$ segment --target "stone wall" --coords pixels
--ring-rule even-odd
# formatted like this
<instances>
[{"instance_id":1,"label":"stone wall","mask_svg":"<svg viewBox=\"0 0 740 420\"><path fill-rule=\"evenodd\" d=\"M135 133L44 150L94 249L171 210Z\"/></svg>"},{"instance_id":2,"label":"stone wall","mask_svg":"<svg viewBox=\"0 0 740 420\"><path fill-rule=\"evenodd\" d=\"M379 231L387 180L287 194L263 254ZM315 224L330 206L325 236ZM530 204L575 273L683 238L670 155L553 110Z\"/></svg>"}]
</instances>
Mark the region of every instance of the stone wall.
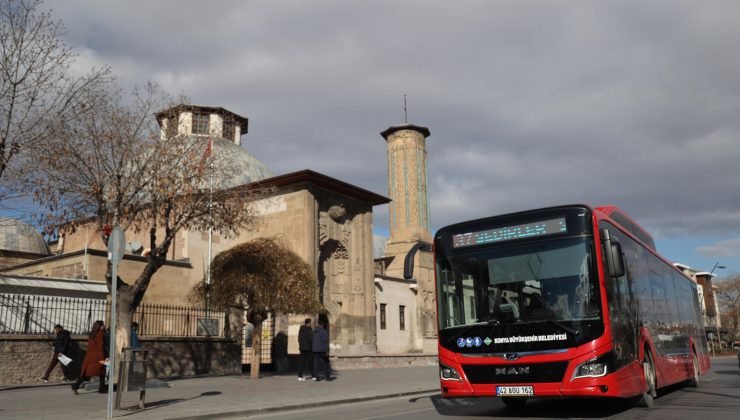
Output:
<instances>
[{"instance_id":1,"label":"stone wall","mask_svg":"<svg viewBox=\"0 0 740 420\"><path fill-rule=\"evenodd\" d=\"M438 358L436 354L420 354L416 355L402 354L377 354L373 355L344 356L332 357L330 362L332 368L337 370L348 369L367 369L399 367L434 366L438 364Z\"/></svg>"},{"instance_id":2,"label":"stone wall","mask_svg":"<svg viewBox=\"0 0 740 420\"><path fill-rule=\"evenodd\" d=\"M241 373L241 346L232 340L224 338L208 338L200 337L178 338L163 337L161 338L148 338L140 339L142 345L152 350L149 357L149 373L151 377L162 378L181 377L206 374L223 375Z\"/></svg>"},{"instance_id":3,"label":"stone wall","mask_svg":"<svg viewBox=\"0 0 740 420\"><path fill-rule=\"evenodd\" d=\"M50 344L53 340L52 336L24 335L0 335L0 385L37 383L47 368L53 354L53 348ZM73 336L72 352L69 356L74 360L70 365L70 375L76 377L87 346L87 336ZM62 374L59 363L50 376L50 382L61 381Z\"/></svg>"},{"instance_id":4,"label":"stone wall","mask_svg":"<svg viewBox=\"0 0 740 420\"><path fill-rule=\"evenodd\" d=\"M241 373L241 349L238 343L226 338L185 337L181 338L163 337L144 337L139 339L143 346L152 350L149 356L149 376L160 378L180 377L207 374L223 375ZM8 385L36 383L46 370L52 355L51 338L33 335L0 335L0 385ZM87 336L73 336L73 348L70 356L73 360L70 366L70 375L73 379L78 376L87 345ZM50 382L62 381L61 369L56 366L50 377Z\"/></svg>"}]
</instances>

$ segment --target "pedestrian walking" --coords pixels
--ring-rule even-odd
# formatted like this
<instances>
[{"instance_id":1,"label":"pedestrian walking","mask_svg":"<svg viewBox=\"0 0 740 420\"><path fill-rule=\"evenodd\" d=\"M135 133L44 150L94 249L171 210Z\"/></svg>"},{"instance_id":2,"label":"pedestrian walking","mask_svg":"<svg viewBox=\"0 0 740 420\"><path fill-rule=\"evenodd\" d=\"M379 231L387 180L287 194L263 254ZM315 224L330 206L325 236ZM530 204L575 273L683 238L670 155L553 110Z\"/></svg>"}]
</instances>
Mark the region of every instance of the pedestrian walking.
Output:
<instances>
[{"instance_id":1,"label":"pedestrian walking","mask_svg":"<svg viewBox=\"0 0 740 420\"><path fill-rule=\"evenodd\" d=\"M320 372L324 371L324 378L328 381L334 380L331 376L331 370L329 360L329 336L325 326L325 321L319 320L317 325L313 332L312 349L314 357L314 368L313 379L316 381L321 381Z\"/></svg>"},{"instance_id":2,"label":"pedestrian walking","mask_svg":"<svg viewBox=\"0 0 740 420\"><path fill-rule=\"evenodd\" d=\"M103 321L99 320L94 322L88 338L87 352L83 360L79 378L71 387L76 395L82 382L90 380L91 377L98 376L100 381L98 393L104 393L108 391L105 385L105 367L103 364L106 359L105 338L105 331Z\"/></svg>"},{"instance_id":3,"label":"pedestrian walking","mask_svg":"<svg viewBox=\"0 0 740 420\"><path fill-rule=\"evenodd\" d=\"M53 347L53 354L51 360L47 369L40 379L43 382L48 382L49 377L54 368L60 361L59 359L60 355L64 355L68 357L71 349L71 344L70 333L64 329L62 325L58 324L54 326L54 332L56 335L54 340L51 344ZM64 362L60 364L63 375L63 379L65 382L69 380L68 367Z\"/></svg>"},{"instance_id":4,"label":"pedestrian walking","mask_svg":"<svg viewBox=\"0 0 740 420\"><path fill-rule=\"evenodd\" d=\"M300 326L298 335L299 351L300 353L298 373L298 380L303 382L304 378L303 375L304 369L308 369L311 374L311 378L315 377L313 365L313 350L312 345L313 331L311 327L311 319L307 318L304 322L304 325Z\"/></svg>"}]
</instances>

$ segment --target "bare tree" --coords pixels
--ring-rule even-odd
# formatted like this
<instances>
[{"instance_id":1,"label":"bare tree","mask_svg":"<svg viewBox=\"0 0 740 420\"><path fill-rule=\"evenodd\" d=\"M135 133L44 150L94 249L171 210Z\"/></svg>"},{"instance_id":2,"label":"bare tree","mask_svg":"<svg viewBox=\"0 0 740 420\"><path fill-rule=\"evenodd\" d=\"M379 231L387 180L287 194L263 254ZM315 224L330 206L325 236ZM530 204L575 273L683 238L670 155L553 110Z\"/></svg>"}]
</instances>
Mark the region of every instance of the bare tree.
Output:
<instances>
[{"instance_id":1,"label":"bare tree","mask_svg":"<svg viewBox=\"0 0 740 420\"><path fill-rule=\"evenodd\" d=\"M50 229L70 229L93 223L107 245L112 226L120 226L124 231L147 232L150 252L139 276L133 282L118 278L117 323L116 337L118 351L129 343L128 331L134 312L144 297L153 275L165 264L167 253L178 232L185 230L206 231L210 225L218 233L227 238L253 226L257 219L257 210L252 203L263 196L264 190L226 188L229 180L218 174L229 174L233 164L231 156L220 156L212 152L212 138L177 135L176 124L169 124L170 129L161 132L154 117L156 111L169 107L167 97L155 86L150 84L146 88L134 91L132 97L124 97L121 91L108 89L85 93L85 103L94 108L94 112L85 113L82 118L56 127L53 139L35 151L38 170L28 188L33 190L37 202L44 207L43 221ZM112 270L109 262L106 279L110 290L112 283Z\"/></svg>"},{"instance_id":2,"label":"bare tree","mask_svg":"<svg viewBox=\"0 0 740 420\"><path fill-rule=\"evenodd\" d=\"M209 296L214 303L223 307L234 306L247 308L248 319L254 326L250 375L254 379L258 379L262 329L262 324L270 313L315 313L321 308L318 298L318 282L314 271L304 260L275 238L261 238L236 246L217 255L212 263L212 287L201 284L196 287L194 295L202 297Z\"/></svg>"},{"instance_id":3,"label":"bare tree","mask_svg":"<svg viewBox=\"0 0 740 420\"><path fill-rule=\"evenodd\" d=\"M63 22L53 20L48 12L39 12L40 0L0 0L0 202L21 192L14 188L17 179L27 173L25 166L33 163L27 154L31 148L49 138L54 126L76 118L90 109L79 105L85 92L109 80L109 69L92 69L86 76L74 77L71 67L75 59L73 52L61 39L65 31Z\"/></svg>"},{"instance_id":4,"label":"bare tree","mask_svg":"<svg viewBox=\"0 0 740 420\"><path fill-rule=\"evenodd\" d=\"M717 295L719 301L722 318L728 321L730 325L724 324L731 329L731 336L734 341L739 331L740 325L740 274L735 274L717 283L718 288Z\"/></svg>"}]
</instances>

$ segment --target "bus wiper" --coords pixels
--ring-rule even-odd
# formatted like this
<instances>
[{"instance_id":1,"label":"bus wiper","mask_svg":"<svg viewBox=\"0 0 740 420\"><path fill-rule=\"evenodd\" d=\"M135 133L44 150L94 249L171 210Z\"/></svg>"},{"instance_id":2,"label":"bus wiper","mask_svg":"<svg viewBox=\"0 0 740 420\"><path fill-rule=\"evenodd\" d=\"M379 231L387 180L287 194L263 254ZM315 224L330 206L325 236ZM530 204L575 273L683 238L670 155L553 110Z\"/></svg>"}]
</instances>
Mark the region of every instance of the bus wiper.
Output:
<instances>
[{"instance_id":1,"label":"bus wiper","mask_svg":"<svg viewBox=\"0 0 740 420\"><path fill-rule=\"evenodd\" d=\"M564 331L576 336L580 335L580 331L572 328L560 322L549 318L545 320L550 324L555 326L563 330Z\"/></svg>"}]
</instances>

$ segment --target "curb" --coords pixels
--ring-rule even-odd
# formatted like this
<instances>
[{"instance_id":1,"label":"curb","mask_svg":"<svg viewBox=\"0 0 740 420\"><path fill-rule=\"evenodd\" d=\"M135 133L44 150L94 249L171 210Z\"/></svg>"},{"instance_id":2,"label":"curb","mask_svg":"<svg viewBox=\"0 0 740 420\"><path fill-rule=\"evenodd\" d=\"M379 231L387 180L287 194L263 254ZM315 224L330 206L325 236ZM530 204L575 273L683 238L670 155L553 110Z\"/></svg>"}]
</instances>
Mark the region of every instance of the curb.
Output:
<instances>
[{"instance_id":1,"label":"curb","mask_svg":"<svg viewBox=\"0 0 740 420\"><path fill-rule=\"evenodd\" d=\"M439 388L432 388L434 389L421 390L397 393L333 400L323 401L290 405L258 408L243 410L199 415L182 417L167 417L166 420L201 420L216 419L240 416L248 416L258 414L264 414L282 411L288 411L301 409L321 407L370 401L416 395L439 392Z\"/></svg>"}]
</instances>

